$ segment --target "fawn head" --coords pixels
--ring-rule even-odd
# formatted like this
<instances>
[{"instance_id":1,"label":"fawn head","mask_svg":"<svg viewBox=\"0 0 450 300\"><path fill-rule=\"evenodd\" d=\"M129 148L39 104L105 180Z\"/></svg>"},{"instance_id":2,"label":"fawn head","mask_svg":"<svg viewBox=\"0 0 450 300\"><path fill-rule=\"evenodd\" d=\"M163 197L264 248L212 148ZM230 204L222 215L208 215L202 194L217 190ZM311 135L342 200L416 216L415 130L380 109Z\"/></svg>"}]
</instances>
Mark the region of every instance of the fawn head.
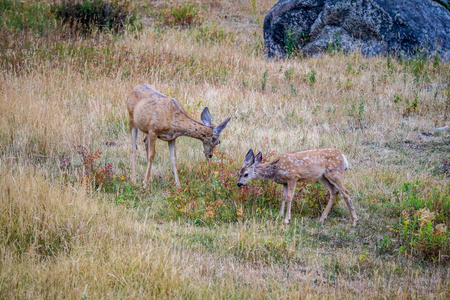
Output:
<instances>
[{"instance_id":1,"label":"fawn head","mask_svg":"<svg viewBox=\"0 0 450 300\"><path fill-rule=\"evenodd\" d=\"M206 106L205 108L201 114L201 120L203 124L212 128L213 132L212 136L208 137L206 137L203 141L204 153L206 158L210 159L213 155L214 150L217 145L220 144L220 135L223 130L224 130L231 118L232 117L228 117L227 119L217 126L212 125L211 115L210 114L209 110Z\"/></svg>"},{"instance_id":2,"label":"fawn head","mask_svg":"<svg viewBox=\"0 0 450 300\"><path fill-rule=\"evenodd\" d=\"M262 153L261 151L255 156L252 149L250 149L246 155L244 160L244 164L239 173L238 187L241 187L256 177L256 173L255 168L257 166L261 163L262 159Z\"/></svg>"}]
</instances>

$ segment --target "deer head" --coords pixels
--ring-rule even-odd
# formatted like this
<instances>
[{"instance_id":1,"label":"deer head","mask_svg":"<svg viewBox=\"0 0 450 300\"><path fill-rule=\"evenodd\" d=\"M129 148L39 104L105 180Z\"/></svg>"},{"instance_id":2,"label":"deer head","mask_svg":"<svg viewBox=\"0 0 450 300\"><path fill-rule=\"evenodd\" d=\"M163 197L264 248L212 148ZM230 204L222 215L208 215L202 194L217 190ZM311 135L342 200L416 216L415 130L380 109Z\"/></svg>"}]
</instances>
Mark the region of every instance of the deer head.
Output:
<instances>
[{"instance_id":1,"label":"deer head","mask_svg":"<svg viewBox=\"0 0 450 300\"><path fill-rule=\"evenodd\" d=\"M224 130L231 118L232 117L228 117L227 119L217 126L214 126L212 123L211 116L208 108L206 106L205 108L201 114L201 120L203 124L212 128L213 132L212 136L206 137L203 141L204 153L206 158L210 159L213 155L214 150L217 145L220 144L220 135L223 130Z\"/></svg>"},{"instance_id":2,"label":"deer head","mask_svg":"<svg viewBox=\"0 0 450 300\"><path fill-rule=\"evenodd\" d=\"M255 168L261 163L262 159L262 153L261 151L255 156L252 149L250 149L246 155L244 160L244 164L239 173L238 187L241 187L246 184L251 180L255 178L256 178L256 172Z\"/></svg>"}]
</instances>

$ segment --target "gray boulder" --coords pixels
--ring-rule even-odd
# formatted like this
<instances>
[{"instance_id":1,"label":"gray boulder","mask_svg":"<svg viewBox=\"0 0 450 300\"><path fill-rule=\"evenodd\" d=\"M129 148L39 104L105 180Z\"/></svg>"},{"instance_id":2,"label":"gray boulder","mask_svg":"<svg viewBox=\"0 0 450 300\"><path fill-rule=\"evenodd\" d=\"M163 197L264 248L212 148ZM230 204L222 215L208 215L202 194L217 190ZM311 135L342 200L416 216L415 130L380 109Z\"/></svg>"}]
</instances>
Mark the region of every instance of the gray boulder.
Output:
<instances>
[{"instance_id":1,"label":"gray boulder","mask_svg":"<svg viewBox=\"0 0 450 300\"><path fill-rule=\"evenodd\" d=\"M364 56L384 55L388 54L409 57L418 51L432 56L437 50L442 59L450 60L450 12L449 1L445 0L302 0L280 0L267 14L264 23L264 33L265 53L268 58L279 57L284 57L296 48L309 55L318 55L326 50L339 48L346 52L360 50Z\"/></svg>"}]
</instances>

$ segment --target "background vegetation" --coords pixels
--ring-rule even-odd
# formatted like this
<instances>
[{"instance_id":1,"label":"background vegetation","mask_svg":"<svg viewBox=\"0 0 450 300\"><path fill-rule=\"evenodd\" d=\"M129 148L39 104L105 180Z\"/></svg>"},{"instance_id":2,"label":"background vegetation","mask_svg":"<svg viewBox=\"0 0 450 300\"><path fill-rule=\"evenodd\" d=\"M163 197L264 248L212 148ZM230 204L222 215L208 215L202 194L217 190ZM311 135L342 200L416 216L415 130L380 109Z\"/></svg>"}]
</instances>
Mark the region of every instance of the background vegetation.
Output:
<instances>
[{"instance_id":1,"label":"background vegetation","mask_svg":"<svg viewBox=\"0 0 450 300\"><path fill-rule=\"evenodd\" d=\"M333 42L323 57L305 58L293 48L287 60L268 61L263 58L262 21L274 0L247 1L79 1L80 7L70 6L70 2L1 0L0 5L0 104L0 298L239 298L442 298L450 297L449 241L450 211L450 131L435 129L449 124L450 102L450 63L420 56L407 60L384 57L364 58L356 53L344 56ZM174 188L166 142L158 142L152 182L146 189L129 181L130 137L125 103L128 92L140 83L149 83L165 94L177 99L197 120L203 107L208 106L216 123L233 116L210 165L204 159L200 141L180 137L177 142L181 189ZM338 202L323 227L317 219L328 196L319 183L306 183L298 186L291 225L285 227L277 216L280 205L280 188L269 182L255 182L240 190L236 186L236 174L248 149L263 150L266 160L271 160L280 152L330 146L342 150L351 162L345 183L353 198L361 222L352 229L346 206ZM142 181L145 165L143 144L139 146L138 173ZM108 15L108 23L99 23L98 12Z\"/></svg>"}]
</instances>

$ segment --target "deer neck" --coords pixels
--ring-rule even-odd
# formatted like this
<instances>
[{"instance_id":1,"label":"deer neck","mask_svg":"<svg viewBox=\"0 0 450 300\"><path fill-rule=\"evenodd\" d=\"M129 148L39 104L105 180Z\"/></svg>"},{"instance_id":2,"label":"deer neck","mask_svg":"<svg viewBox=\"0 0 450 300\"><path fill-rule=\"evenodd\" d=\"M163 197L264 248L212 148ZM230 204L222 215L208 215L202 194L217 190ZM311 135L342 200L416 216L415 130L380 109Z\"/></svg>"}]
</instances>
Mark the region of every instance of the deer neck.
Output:
<instances>
[{"instance_id":1,"label":"deer neck","mask_svg":"<svg viewBox=\"0 0 450 300\"><path fill-rule=\"evenodd\" d=\"M269 163L270 164L263 164L255 167L255 175L256 175L255 179L258 179L269 180L277 182L277 175L278 171L276 165L273 165Z\"/></svg>"},{"instance_id":2,"label":"deer neck","mask_svg":"<svg viewBox=\"0 0 450 300\"><path fill-rule=\"evenodd\" d=\"M205 125L193 119L185 113L179 113L174 119L173 123L173 127L179 132L178 136L186 136L198 139L203 141L207 138L213 136L213 128Z\"/></svg>"}]
</instances>

